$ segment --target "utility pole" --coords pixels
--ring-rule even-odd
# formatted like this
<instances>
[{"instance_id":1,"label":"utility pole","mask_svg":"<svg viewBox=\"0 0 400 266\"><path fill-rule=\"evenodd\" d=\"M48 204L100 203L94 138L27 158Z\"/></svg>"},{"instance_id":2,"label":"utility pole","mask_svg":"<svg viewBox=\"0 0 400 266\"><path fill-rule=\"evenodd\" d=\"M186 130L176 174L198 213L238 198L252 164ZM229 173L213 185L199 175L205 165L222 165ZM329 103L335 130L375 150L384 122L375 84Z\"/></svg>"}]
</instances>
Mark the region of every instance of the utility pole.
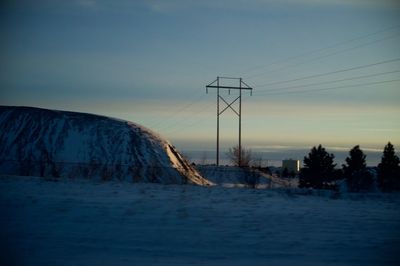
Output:
<instances>
[{"instance_id":1,"label":"utility pole","mask_svg":"<svg viewBox=\"0 0 400 266\"><path fill-rule=\"evenodd\" d=\"M242 94L242 90L249 90L251 96L253 89L242 80L242 78L226 77L216 77L218 78L206 86L206 93L208 93L208 89L213 88L217 88L217 130L216 153L216 165L219 166L219 116L223 113L229 108L239 117L239 148L239 167L241 166L242 158L241 159L242 154L241 149L242 151L241 138L241 116ZM230 95L230 90L239 90L239 96L231 102L229 103L221 96L220 92L221 88L223 90L228 90ZM238 81L238 86L227 85L221 85L221 81L225 81L230 80ZM220 112L220 99L226 105L224 109ZM232 105L237 101L239 101L239 107L237 111Z\"/></svg>"}]
</instances>

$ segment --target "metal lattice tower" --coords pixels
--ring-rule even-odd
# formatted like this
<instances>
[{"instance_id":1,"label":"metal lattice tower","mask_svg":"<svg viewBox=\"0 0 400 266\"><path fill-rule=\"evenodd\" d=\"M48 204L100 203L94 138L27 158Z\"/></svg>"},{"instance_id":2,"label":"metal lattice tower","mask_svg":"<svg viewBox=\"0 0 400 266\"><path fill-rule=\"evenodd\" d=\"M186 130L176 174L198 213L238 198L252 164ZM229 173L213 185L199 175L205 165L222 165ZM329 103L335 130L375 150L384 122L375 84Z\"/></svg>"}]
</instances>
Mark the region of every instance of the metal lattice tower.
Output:
<instances>
[{"instance_id":1,"label":"metal lattice tower","mask_svg":"<svg viewBox=\"0 0 400 266\"><path fill-rule=\"evenodd\" d=\"M216 165L219 166L219 116L223 113L229 108L239 117L239 146L238 144L239 150L239 166L241 166L241 118L242 93L242 90L249 90L251 96L253 89L242 80L242 78L224 77L216 77L218 78L206 86L206 93L208 93L208 89L213 88L217 89L217 132L216 155ZM228 90L230 95L230 90L239 90L239 96L230 103L223 98L220 93L220 90ZM237 80L239 86L226 86L222 84L224 80ZM226 105L225 108L220 111L220 99ZM239 101L239 106L237 111L232 105L237 101Z\"/></svg>"}]
</instances>

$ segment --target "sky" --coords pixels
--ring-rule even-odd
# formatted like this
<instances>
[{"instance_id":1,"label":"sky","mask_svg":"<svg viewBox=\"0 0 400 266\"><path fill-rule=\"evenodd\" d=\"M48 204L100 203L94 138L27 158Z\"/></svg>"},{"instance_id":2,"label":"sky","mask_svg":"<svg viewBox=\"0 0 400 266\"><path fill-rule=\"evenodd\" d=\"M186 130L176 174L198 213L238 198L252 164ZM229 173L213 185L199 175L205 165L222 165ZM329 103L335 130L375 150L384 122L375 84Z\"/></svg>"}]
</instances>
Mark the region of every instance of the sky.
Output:
<instances>
[{"instance_id":1,"label":"sky","mask_svg":"<svg viewBox=\"0 0 400 266\"><path fill-rule=\"evenodd\" d=\"M205 0L201 1L187 0L139 0L135 1L87 0L64 1L52 0L0 1L0 104L37 107L94 113L129 120L146 126L168 139L181 150L186 152L215 150L216 126L216 90L205 91L205 86L220 76L240 77L254 89L252 95L244 91L242 105L242 144L256 151L304 150L319 144L326 146L331 151L347 151L358 143L365 151L379 152L389 140L400 149L400 2L390 0ZM221 146L223 151L237 144L238 132L238 117L229 110L221 115ZM238 95L232 91L230 95L225 91L222 95L227 101L235 99Z\"/></svg>"}]
</instances>

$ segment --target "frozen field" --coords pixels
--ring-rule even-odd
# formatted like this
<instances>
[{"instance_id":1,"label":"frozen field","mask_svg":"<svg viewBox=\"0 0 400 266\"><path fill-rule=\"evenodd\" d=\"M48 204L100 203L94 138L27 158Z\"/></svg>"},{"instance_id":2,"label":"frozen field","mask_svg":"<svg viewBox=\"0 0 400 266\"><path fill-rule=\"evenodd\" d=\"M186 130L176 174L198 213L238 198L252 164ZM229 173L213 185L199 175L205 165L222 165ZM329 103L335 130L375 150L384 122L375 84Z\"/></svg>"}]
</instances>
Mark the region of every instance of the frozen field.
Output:
<instances>
[{"instance_id":1,"label":"frozen field","mask_svg":"<svg viewBox=\"0 0 400 266\"><path fill-rule=\"evenodd\" d=\"M329 193L315 193L308 195L298 190L264 190L148 184L140 184L109 182L103 183L78 180L48 181L32 177L4 177L0 178L0 265L400 265L400 194L337 195Z\"/></svg>"}]
</instances>

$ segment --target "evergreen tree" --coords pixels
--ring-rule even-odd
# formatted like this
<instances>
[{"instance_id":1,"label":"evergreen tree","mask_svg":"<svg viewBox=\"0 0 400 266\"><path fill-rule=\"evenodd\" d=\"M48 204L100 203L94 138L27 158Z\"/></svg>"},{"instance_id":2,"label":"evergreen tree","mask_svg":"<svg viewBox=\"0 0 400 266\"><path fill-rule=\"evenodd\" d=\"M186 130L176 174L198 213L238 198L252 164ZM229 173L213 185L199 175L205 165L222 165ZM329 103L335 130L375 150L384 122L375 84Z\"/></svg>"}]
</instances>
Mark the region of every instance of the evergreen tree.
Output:
<instances>
[{"instance_id":1,"label":"evergreen tree","mask_svg":"<svg viewBox=\"0 0 400 266\"><path fill-rule=\"evenodd\" d=\"M373 177L371 173L367 169L365 160L366 156L360 148L358 144L350 150L349 155L345 160L347 165L342 165L343 169L344 176L349 190L355 192L366 190L370 190L372 186L373 182Z\"/></svg>"},{"instance_id":2,"label":"evergreen tree","mask_svg":"<svg viewBox=\"0 0 400 266\"><path fill-rule=\"evenodd\" d=\"M323 148L321 144L317 147L313 147L308 155L308 157L304 157L303 164L304 162L304 167L300 173L299 183L299 187L303 187L322 188L329 188L329 182L334 180L335 173L334 168L337 165L333 163L334 155L326 152L325 148Z\"/></svg>"},{"instance_id":3,"label":"evergreen tree","mask_svg":"<svg viewBox=\"0 0 400 266\"><path fill-rule=\"evenodd\" d=\"M285 167L282 172L282 177L283 177L287 178L289 176L289 172L287 168Z\"/></svg>"},{"instance_id":4,"label":"evergreen tree","mask_svg":"<svg viewBox=\"0 0 400 266\"><path fill-rule=\"evenodd\" d=\"M387 191L400 190L400 167L399 165L400 161L398 156L396 156L394 147L390 142L385 146L382 157L381 162L378 166L379 173L378 176L379 185L383 191Z\"/></svg>"}]
</instances>

